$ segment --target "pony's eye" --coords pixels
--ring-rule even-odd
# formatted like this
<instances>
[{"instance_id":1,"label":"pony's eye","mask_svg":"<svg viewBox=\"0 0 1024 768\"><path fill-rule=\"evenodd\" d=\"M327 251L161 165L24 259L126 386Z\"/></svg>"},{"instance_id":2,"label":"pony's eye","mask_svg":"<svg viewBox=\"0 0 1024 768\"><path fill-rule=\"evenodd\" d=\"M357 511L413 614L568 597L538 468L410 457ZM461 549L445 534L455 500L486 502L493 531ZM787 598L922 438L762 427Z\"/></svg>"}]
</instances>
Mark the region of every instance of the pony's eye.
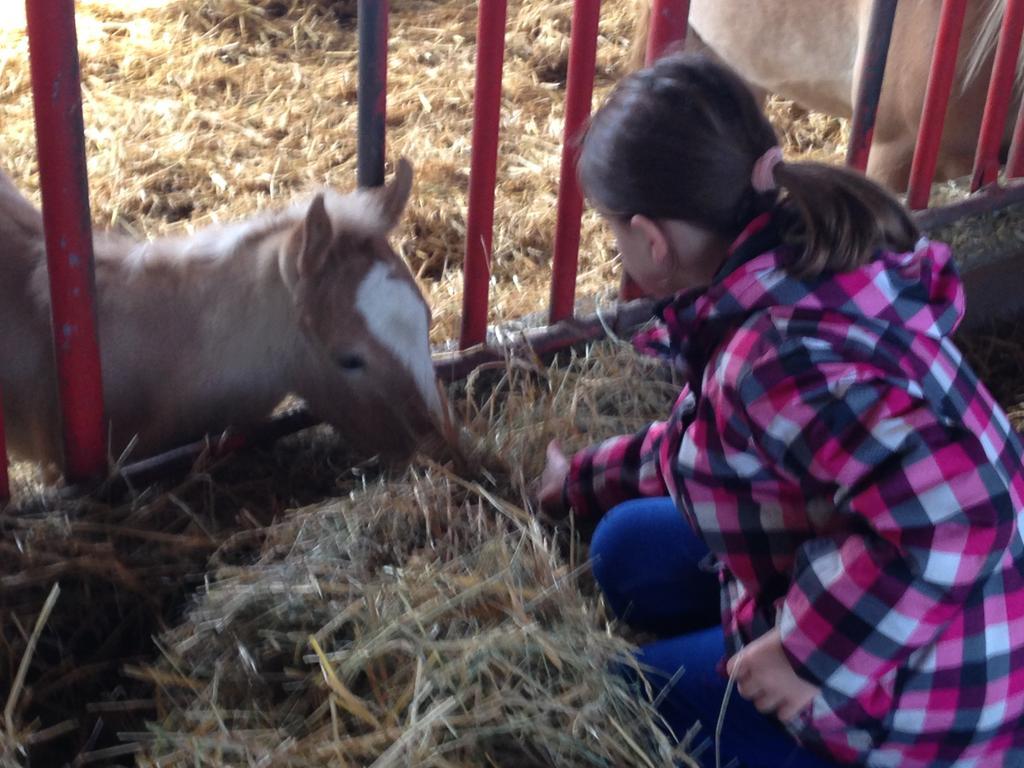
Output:
<instances>
[{"instance_id":1,"label":"pony's eye","mask_svg":"<svg viewBox=\"0 0 1024 768\"><path fill-rule=\"evenodd\" d=\"M364 358L358 355L344 355L338 358L337 364L344 370L349 371L356 371L364 369L366 366L366 362Z\"/></svg>"}]
</instances>

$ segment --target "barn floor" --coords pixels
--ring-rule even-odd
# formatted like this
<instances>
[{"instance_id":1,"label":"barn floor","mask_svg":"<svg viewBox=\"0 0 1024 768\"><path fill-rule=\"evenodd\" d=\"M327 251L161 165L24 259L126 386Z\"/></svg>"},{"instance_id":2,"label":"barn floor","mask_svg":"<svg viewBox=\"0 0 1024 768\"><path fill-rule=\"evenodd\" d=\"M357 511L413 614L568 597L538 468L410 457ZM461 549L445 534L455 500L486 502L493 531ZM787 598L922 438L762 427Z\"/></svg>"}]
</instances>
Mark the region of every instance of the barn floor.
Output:
<instances>
[{"instance_id":1,"label":"barn floor","mask_svg":"<svg viewBox=\"0 0 1024 768\"><path fill-rule=\"evenodd\" d=\"M451 391L453 406L463 428L459 458L421 457L409 469L388 471L372 464L355 465L327 428L317 428L227 461L199 465L186 479L113 504L91 500L65 502L22 485L19 504L0 515L0 587L5 667L29 659L27 684L12 694L17 731L0 733L13 765L54 765L79 756L91 761L125 745L143 765L320 765L329 757L344 765L367 765L390 754L396 765L505 765L642 765L639 748L664 764L670 751L649 710L633 700L606 667L630 648L627 640L610 633L585 565L585 550L573 534L540 526L529 511L530 484L540 471L544 445L555 435L571 450L600 435L635 430L660 413L676 387L662 368L609 341L560 367L540 368L521 362L477 377ZM25 646L54 582L62 588L36 647ZM33 744L30 761L17 763L17 742ZM644 383L623 393L623 379Z\"/></svg>"},{"instance_id":2,"label":"barn floor","mask_svg":"<svg viewBox=\"0 0 1024 768\"><path fill-rule=\"evenodd\" d=\"M0 765L22 768L63 764L216 765L318 766L332 760L341 765L518 766L670 765L670 747L660 735L652 712L632 699L607 667L628 652L634 637L607 617L587 569L585 544L572 532L540 525L529 512L531 483L538 476L546 443L556 436L569 451L605 436L628 432L663 414L677 387L665 370L609 340L550 369L519 361L452 389L453 408L464 428L461 457L422 456L403 471L355 461L327 428L317 428L224 461L200 461L186 479L148 488L116 503L65 500L20 481L17 503L0 514L0 656L8 685L23 662L28 676L10 692L13 729L0 725ZM960 338L962 344L1020 430L1024 425L1024 331L1017 322ZM55 584L60 588L51 611L43 607ZM698 749L707 734L696 734L690 748Z\"/></svg>"},{"instance_id":3,"label":"barn floor","mask_svg":"<svg viewBox=\"0 0 1024 768\"><path fill-rule=\"evenodd\" d=\"M15 503L0 513L0 691L8 691L0 727L0 766L105 765L218 765L537 766L668 765L670 752L650 710L637 703L606 668L630 648L630 637L608 621L585 566L585 549L577 537L536 524L529 511L530 484L540 471L544 445L555 436L571 449L661 416L675 389L666 372L605 341L560 368L520 361L473 378L450 393L463 428L462 457L420 457L410 469L388 470L352 457L327 429L317 428L229 460L200 461L188 478L140 490L124 500L63 499L23 466L15 471ZM79 0L78 11L94 221L145 236L186 232L275 204L318 182L348 186L355 177L355 0ZM452 338L459 318L475 26L474 5L463 0L393 0L389 156L408 155L419 170L414 199L396 239L434 305L437 343ZM491 321L537 313L546 300L571 2L510 2ZM30 195L37 195L26 44L16 13L0 19L0 162ZM1020 428L1024 419L1024 330L1006 322L963 338L965 349ZM845 124L775 99L770 107L791 157L842 158ZM581 294L593 301L611 297L618 276L610 238L588 212L583 227ZM621 74L631 31L630 0L604 2L597 99ZM963 248L992 251L994 234L982 231L951 233ZM1018 219L1007 214L994 228L1008 249L1019 240Z\"/></svg>"}]
</instances>

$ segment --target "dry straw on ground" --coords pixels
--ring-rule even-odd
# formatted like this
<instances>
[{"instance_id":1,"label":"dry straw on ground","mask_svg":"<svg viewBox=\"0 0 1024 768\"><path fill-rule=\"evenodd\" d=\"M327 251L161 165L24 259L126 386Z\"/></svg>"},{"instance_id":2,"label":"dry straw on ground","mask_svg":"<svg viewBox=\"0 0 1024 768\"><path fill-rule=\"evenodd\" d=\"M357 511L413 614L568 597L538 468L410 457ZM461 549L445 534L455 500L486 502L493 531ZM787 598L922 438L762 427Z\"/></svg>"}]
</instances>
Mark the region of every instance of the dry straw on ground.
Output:
<instances>
[{"instance_id":1,"label":"dry straw on ground","mask_svg":"<svg viewBox=\"0 0 1024 768\"><path fill-rule=\"evenodd\" d=\"M393 766L667 765L671 751L650 713L607 668L628 653L627 643L603 631L604 618L592 596L581 592L581 557L556 543L525 509L525 478L532 475L547 438L560 434L576 442L580 428L636 428L640 414L658 411L667 392L664 383L623 395L617 383L622 374L665 378L625 353L616 351L539 375L513 368L480 407L471 407L468 444L482 450L490 471L461 473L430 461L401 480L373 484L352 498L332 500L301 510L269 533L261 561L243 568L222 568L184 625L162 638L164 660L149 672L158 683L158 703L172 711L149 736L144 765L187 765L201 752L209 764L313 766L323 764Z\"/></svg>"},{"instance_id":2,"label":"dry straw on ground","mask_svg":"<svg viewBox=\"0 0 1024 768\"><path fill-rule=\"evenodd\" d=\"M662 413L675 391L665 372L606 342L563 371L519 361L481 375L452 395L465 429L466 461L423 460L398 477L356 464L326 429L313 430L234 460L200 463L180 484L137 491L127 502L66 501L34 484L30 471L17 475L17 505L0 515L0 691L7 691L0 727L0 765L56 765L92 765L137 759L144 765L667 765L668 747L649 708L632 698L607 666L630 646L609 630L576 538L552 535L529 517L528 485L541 469L544 444L556 435L570 448L637 427ZM346 188L354 180L356 99L355 0L79 0L78 6L93 214L97 223L150 237L234 219L324 181ZM477 6L464 0L393 0L389 82L389 156L408 155L419 170L413 201L397 240L434 304L438 342L454 335L460 310ZM510 2L496 217L492 321L541 310L546 299L557 181L571 2ZM0 163L37 199L26 43L15 14L0 17ZM1024 418L1024 379L1018 329L1004 327L969 339L968 349L1017 423ZM790 157L842 158L845 124L774 99L769 106ZM632 0L603 3L596 100L621 76L632 26ZM608 297L617 280L610 239L589 213L582 228L581 293ZM1003 221L1008 244L1018 239L1013 221ZM980 230L965 238L984 247L990 237Z\"/></svg>"},{"instance_id":3,"label":"dry straw on ground","mask_svg":"<svg viewBox=\"0 0 1024 768\"><path fill-rule=\"evenodd\" d=\"M570 450L603 435L635 430L662 411L676 388L667 371L612 342L564 367L538 368L520 360L471 380L452 396L463 430L460 461L421 460L398 478L356 467L325 430L283 441L276 449L196 472L176 488L149 491L126 504L54 509L46 498L0 519L5 554L1 570L7 663L17 665L51 584L59 579L63 591L31 661L30 685L15 694L12 722L0 727L0 745L35 744L37 760L67 754L69 741L88 758L138 750L143 765L370 765L547 765L666 765L669 747L650 708L634 697L609 667L628 653L628 642L609 633L577 540L540 526L529 511L530 483L540 470L544 444L557 435ZM185 617L168 609L198 588ZM155 650L146 635L168 629L167 620L179 628L164 631ZM622 380L640 383L624 391Z\"/></svg>"}]
</instances>

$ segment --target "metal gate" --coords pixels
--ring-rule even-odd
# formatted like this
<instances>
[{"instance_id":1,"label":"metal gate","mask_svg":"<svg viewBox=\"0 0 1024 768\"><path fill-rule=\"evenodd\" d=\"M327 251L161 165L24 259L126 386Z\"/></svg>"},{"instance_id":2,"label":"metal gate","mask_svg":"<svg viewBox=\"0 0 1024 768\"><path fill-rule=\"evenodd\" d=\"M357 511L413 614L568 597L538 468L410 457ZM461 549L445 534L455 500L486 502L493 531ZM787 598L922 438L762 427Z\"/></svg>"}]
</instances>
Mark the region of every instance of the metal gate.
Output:
<instances>
[{"instance_id":1,"label":"metal gate","mask_svg":"<svg viewBox=\"0 0 1024 768\"><path fill-rule=\"evenodd\" d=\"M96 324L95 288L73 0L27 0L30 52L53 325L68 481L75 482L100 476L106 471L106 436ZM949 206L926 210L968 0L944 0L911 175L908 203L925 229L965 216L1024 200L1024 185L998 184L999 146L1011 101L1024 21L1024 0L1007 0L975 159L970 198ZM438 375L449 380L460 378L482 362L502 358L502 351L486 347L487 323L507 0L479 0L477 48L462 321L458 352L437 358ZM651 305L643 300L622 302L610 316L576 319L573 313L583 203L575 175L576 137L588 119L594 84L600 0L575 0L572 20L558 204L547 327L526 332L524 341L541 357L613 330L620 333L650 318ZM388 15L388 0L359 0L359 95L358 181L361 186L382 185L384 176ZM866 167L898 0L875 0L868 48L852 124L847 164L862 170ZM685 37L690 0L653 0L646 60L651 61ZM124 476L143 482L172 467L187 466L207 445L199 442L121 469ZM312 424L312 417L301 409L269 421L258 433L236 437L219 448L230 451L251 440L275 437ZM1018 116L1005 176L1010 180L1024 175L1024 121ZM10 495L0 413L0 500ZM623 281L622 299L637 298L636 288Z\"/></svg>"}]
</instances>

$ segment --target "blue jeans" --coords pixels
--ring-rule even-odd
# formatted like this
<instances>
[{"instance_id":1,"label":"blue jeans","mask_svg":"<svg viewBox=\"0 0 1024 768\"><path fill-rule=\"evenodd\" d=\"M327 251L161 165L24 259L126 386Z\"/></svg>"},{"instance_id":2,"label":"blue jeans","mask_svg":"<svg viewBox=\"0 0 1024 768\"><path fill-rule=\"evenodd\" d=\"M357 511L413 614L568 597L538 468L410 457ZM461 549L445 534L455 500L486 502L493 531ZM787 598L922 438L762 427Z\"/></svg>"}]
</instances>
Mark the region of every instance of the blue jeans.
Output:
<instances>
[{"instance_id":1,"label":"blue jeans","mask_svg":"<svg viewBox=\"0 0 1024 768\"><path fill-rule=\"evenodd\" d=\"M720 594L717 576L700 568L709 551L668 497L629 501L612 509L596 526L590 551L595 577L613 613L634 628L667 637L642 647L636 655L656 696L660 696L659 711L679 739L698 721L700 725L693 752L702 766L715 766L714 736L728 680L716 669L725 652L724 635L720 621ZM836 768L834 764L799 746L774 718L763 714L734 691L728 703L721 736L722 766L733 760L748 768Z\"/></svg>"}]
</instances>

